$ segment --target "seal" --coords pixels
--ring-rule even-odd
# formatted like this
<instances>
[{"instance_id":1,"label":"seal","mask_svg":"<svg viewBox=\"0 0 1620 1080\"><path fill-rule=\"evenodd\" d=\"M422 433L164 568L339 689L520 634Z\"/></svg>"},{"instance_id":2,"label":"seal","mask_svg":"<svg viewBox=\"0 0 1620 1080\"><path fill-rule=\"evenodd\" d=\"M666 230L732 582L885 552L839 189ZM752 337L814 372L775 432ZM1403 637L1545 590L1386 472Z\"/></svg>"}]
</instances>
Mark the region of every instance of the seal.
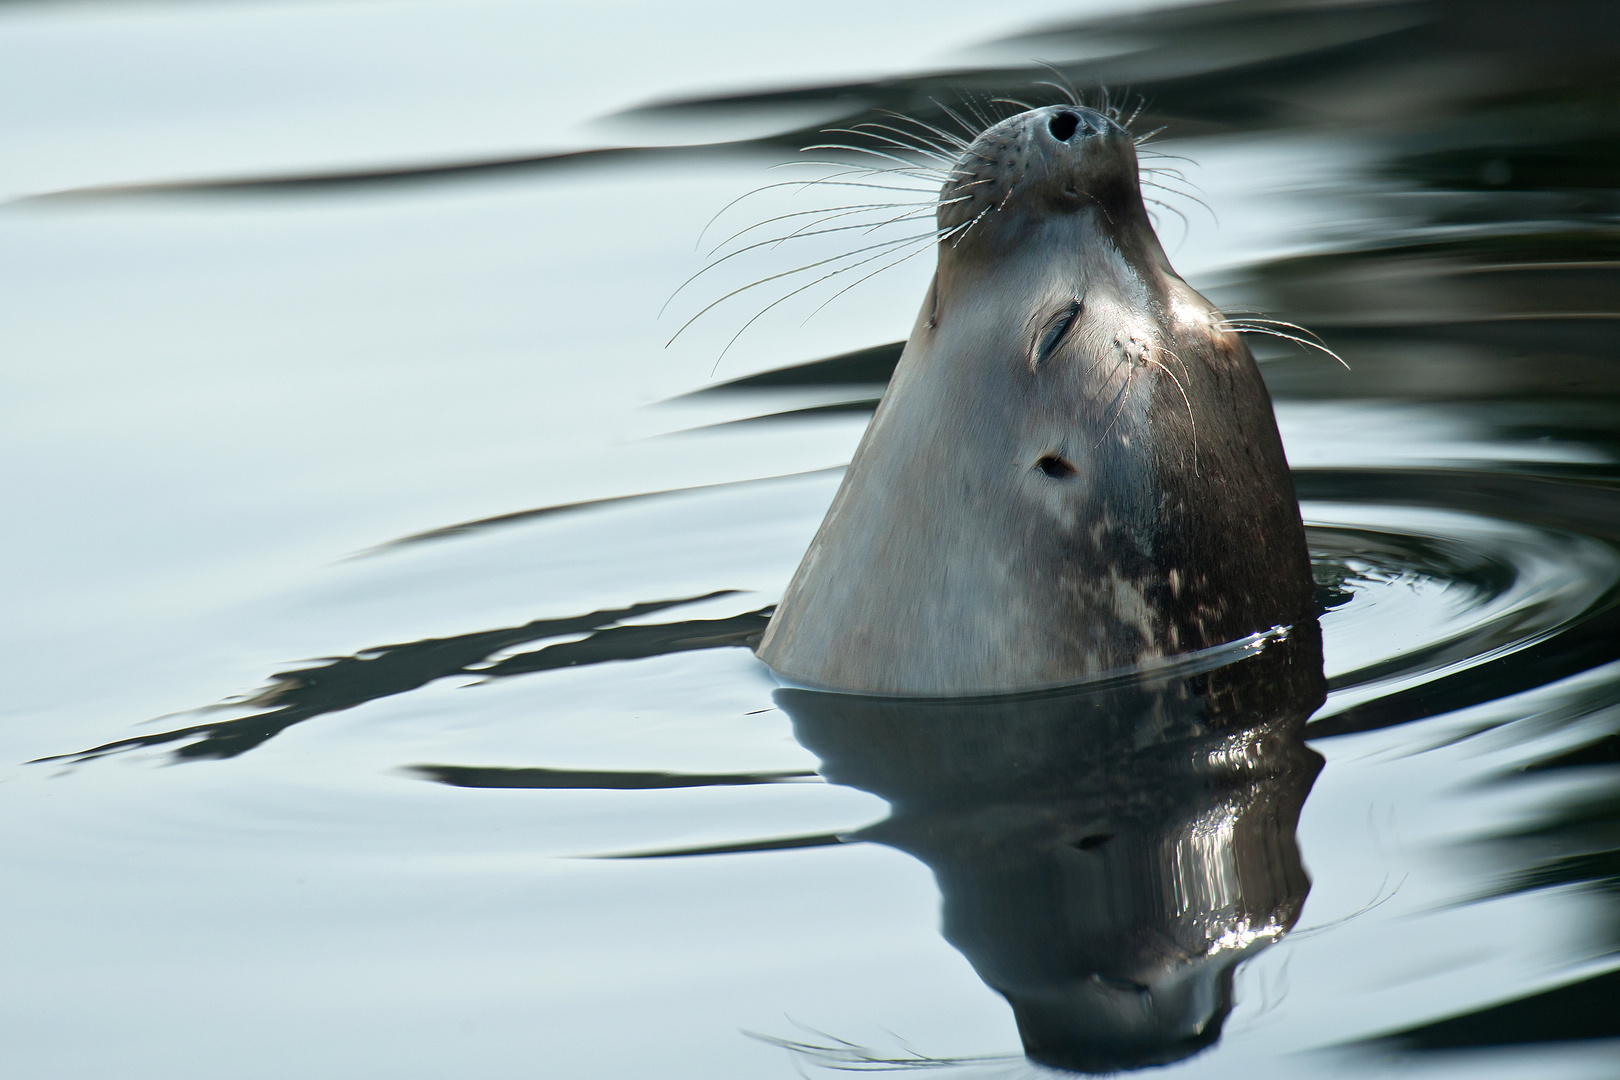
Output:
<instances>
[{"instance_id":1,"label":"seal","mask_svg":"<svg viewBox=\"0 0 1620 1080\"><path fill-rule=\"evenodd\" d=\"M1266 388L1250 352L1220 313L1172 270L1143 204L1135 141L1115 120L1087 107L1059 106L1029 110L985 129L959 160L940 191L936 272L910 338L844 480L758 646L757 655L790 684L866 694L957 695L1039 688L1210 646L1315 616L1314 588L1299 511Z\"/></svg>"}]
</instances>

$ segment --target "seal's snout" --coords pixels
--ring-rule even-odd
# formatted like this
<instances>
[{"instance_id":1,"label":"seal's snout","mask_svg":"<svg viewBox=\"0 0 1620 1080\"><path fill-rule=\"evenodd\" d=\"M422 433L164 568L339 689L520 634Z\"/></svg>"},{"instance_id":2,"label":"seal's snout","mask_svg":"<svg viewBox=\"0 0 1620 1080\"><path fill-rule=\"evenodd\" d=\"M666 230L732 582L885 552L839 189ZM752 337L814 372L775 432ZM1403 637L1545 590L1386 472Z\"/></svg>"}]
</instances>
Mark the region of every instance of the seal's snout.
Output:
<instances>
[{"instance_id":1,"label":"seal's snout","mask_svg":"<svg viewBox=\"0 0 1620 1080\"><path fill-rule=\"evenodd\" d=\"M1107 201L1109 222L1129 216L1130 207L1118 208L1116 204L1139 199L1133 141L1125 127L1105 113L1076 104L1041 107L1010 117L982 131L957 162L941 193L937 220L955 247L969 234L979 236L996 230L998 222L1019 218L1021 207L1039 206L1042 214L1053 204L1071 209Z\"/></svg>"}]
</instances>

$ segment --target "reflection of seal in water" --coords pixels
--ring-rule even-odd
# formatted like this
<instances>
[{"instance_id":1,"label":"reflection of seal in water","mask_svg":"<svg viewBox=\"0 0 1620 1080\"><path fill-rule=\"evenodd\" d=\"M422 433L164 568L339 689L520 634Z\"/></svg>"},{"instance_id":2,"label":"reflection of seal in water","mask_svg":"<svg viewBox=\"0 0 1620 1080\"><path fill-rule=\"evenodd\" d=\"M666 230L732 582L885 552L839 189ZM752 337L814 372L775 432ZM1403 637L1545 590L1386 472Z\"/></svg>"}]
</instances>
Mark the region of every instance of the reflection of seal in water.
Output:
<instances>
[{"instance_id":1,"label":"reflection of seal in water","mask_svg":"<svg viewBox=\"0 0 1620 1080\"><path fill-rule=\"evenodd\" d=\"M1309 888L1294 836L1300 810L1321 763L1299 738L1302 724L1323 699L1319 633L1313 619L1258 655L1200 675L1108 680L1043 693L959 699L871 697L788 689L776 693L801 743L820 757L826 779L874 792L892 804L889 818L854 835L903 850L931 866L944 899L944 934L1011 1006L1029 1058L1064 1069L1107 1071L1168 1063L1194 1054L1216 1040L1232 1004L1233 968L1292 929Z\"/></svg>"},{"instance_id":2,"label":"reflection of seal in water","mask_svg":"<svg viewBox=\"0 0 1620 1080\"><path fill-rule=\"evenodd\" d=\"M938 270L908 345L845 480L760 645L760 658L794 683L870 693L949 694L1039 686L1220 643L1314 615L1310 570L1298 510L1265 387L1247 349L1211 306L1173 272L1152 228L1140 195L1134 142L1120 125L1092 109L1059 107L1033 110L999 123L978 137L941 192Z\"/></svg>"}]
</instances>

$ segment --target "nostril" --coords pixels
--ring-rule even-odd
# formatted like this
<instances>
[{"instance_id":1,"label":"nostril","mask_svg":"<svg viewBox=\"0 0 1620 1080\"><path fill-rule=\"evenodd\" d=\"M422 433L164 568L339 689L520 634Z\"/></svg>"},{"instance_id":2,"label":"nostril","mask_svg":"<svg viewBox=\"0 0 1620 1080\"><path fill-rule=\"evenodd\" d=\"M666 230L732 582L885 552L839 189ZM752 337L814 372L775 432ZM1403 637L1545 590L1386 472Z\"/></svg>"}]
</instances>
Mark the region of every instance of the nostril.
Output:
<instances>
[{"instance_id":1,"label":"nostril","mask_svg":"<svg viewBox=\"0 0 1620 1080\"><path fill-rule=\"evenodd\" d=\"M1080 125L1080 118L1075 112L1065 111L1053 116L1049 122L1049 129L1054 138L1061 142L1066 142L1073 136Z\"/></svg>"}]
</instances>

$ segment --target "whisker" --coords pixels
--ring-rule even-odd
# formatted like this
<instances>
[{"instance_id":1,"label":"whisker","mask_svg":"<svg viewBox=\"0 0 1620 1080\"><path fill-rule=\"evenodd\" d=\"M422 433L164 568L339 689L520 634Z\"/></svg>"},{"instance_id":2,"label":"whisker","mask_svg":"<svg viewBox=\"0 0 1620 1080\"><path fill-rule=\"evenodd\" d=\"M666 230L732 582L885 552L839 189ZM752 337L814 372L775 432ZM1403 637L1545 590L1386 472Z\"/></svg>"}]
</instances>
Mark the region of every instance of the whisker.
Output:
<instances>
[{"instance_id":1,"label":"whisker","mask_svg":"<svg viewBox=\"0 0 1620 1080\"><path fill-rule=\"evenodd\" d=\"M1182 155L1168 154L1156 149L1138 149L1138 156L1146 156L1158 160L1180 160L1194 165L1199 164L1193 159Z\"/></svg>"},{"instance_id":2,"label":"whisker","mask_svg":"<svg viewBox=\"0 0 1620 1080\"><path fill-rule=\"evenodd\" d=\"M1351 370L1350 365L1336 352L1324 345L1304 338L1259 326L1235 324L1228 320L1219 325L1224 329L1239 333L1253 333L1276 337L1294 342L1303 346L1321 351L1331 357L1347 370Z\"/></svg>"},{"instance_id":3,"label":"whisker","mask_svg":"<svg viewBox=\"0 0 1620 1080\"><path fill-rule=\"evenodd\" d=\"M1149 356L1144 356L1144 361L1157 367L1170 377L1183 398L1191 429L1191 449L1194 474L1198 476L1198 467L1196 437L1196 424L1188 396L1185 389L1180 380L1167 366Z\"/></svg>"},{"instance_id":4,"label":"whisker","mask_svg":"<svg viewBox=\"0 0 1620 1080\"><path fill-rule=\"evenodd\" d=\"M1122 121L1122 127L1129 131L1131 127L1147 105L1147 100L1144 95L1138 94L1136 100L1135 107L1128 118Z\"/></svg>"},{"instance_id":5,"label":"whisker","mask_svg":"<svg viewBox=\"0 0 1620 1080\"><path fill-rule=\"evenodd\" d=\"M759 186L730 201L712 216L700 232L696 246L701 248L702 238L720 217L737 204L753 196L773 189L785 187L797 187L802 190L811 186L824 185L838 187L852 187L912 194L933 194L933 188L916 188L835 180L839 176L885 172L896 172L900 170L879 170L863 167L856 169L850 169L824 177L808 180L793 180ZM795 161L780 163L769 168L814 164L839 167L849 163Z\"/></svg>"},{"instance_id":6,"label":"whisker","mask_svg":"<svg viewBox=\"0 0 1620 1080\"><path fill-rule=\"evenodd\" d=\"M971 97L965 97L962 103L964 108L978 123L980 132L991 126L991 122L981 110Z\"/></svg>"},{"instance_id":7,"label":"whisker","mask_svg":"<svg viewBox=\"0 0 1620 1080\"><path fill-rule=\"evenodd\" d=\"M1124 384L1108 408L1115 413L1091 449L1096 450L1106 438L1125 410L1127 401L1126 397L1133 383L1136 370L1133 366L1128 372ZM1119 407L1114 411L1116 404Z\"/></svg>"},{"instance_id":8,"label":"whisker","mask_svg":"<svg viewBox=\"0 0 1620 1080\"><path fill-rule=\"evenodd\" d=\"M729 260L747 252L775 243L784 238L775 238L771 240L761 241L730 253L712 262L684 281L664 304L659 313L660 318L679 293L699 278ZM808 264L795 270L788 271L765 278L727 294L698 313L694 320L721 302L740 292L766 282L806 270L873 249L873 247L867 247ZM859 225L834 227L817 233L805 233L806 236L853 230L863 227ZM666 344L666 348L693 321L688 320Z\"/></svg>"},{"instance_id":9,"label":"whisker","mask_svg":"<svg viewBox=\"0 0 1620 1080\"><path fill-rule=\"evenodd\" d=\"M1175 215L1181 220L1184 230L1183 242L1190 233L1190 223L1185 214L1175 207L1160 200L1144 197L1144 202L1161 208L1166 211Z\"/></svg>"},{"instance_id":10,"label":"whisker","mask_svg":"<svg viewBox=\"0 0 1620 1080\"><path fill-rule=\"evenodd\" d=\"M1156 344L1154 347L1156 351L1164 353L1177 361L1183 369L1182 373L1183 377L1191 381L1190 373L1185 362L1176 353L1162 345Z\"/></svg>"},{"instance_id":11,"label":"whisker","mask_svg":"<svg viewBox=\"0 0 1620 1080\"><path fill-rule=\"evenodd\" d=\"M780 186L800 185L804 187L820 185L838 187L856 187L892 191L907 194L929 194L945 179L941 174L932 172L925 174L920 170L888 169L877 169L862 167L845 169L816 179L789 181ZM913 180L931 185L927 187L896 186L892 184L876 184L864 181L839 180L835 178L851 175L869 175L900 180ZM816 166L834 168L848 163L810 159L812 160L785 162L768 167L772 169L800 166Z\"/></svg>"},{"instance_id":12,"label":"whisker","mask_svg":"<svg viewBox=\"0 0 1620 1080\"><path fill-rule=\"evenodd\" d=\"M1183 175L1179 175L1178 169L1151 167L1143 171L1150 178L1142 181L1172 193L1185 197L1202 201L1201 196L1205 193L1201 187ZM1184 190L1158 181L1162 174L1192 190ZM1194 190L1199 195L1193 195Z\"/></svg>"},{"instance_id":13,"label":"whisker","mask_svg":"<svg viewBox=\"0 0 1620 1080\"><path fill-rule=\"evenodd\" d=\"M971 143L949 131L915 117L889 110L885 110L880 114L901 123L908 123L922 130L920 135L889 125L883 125L887 129L902 135L923 138L933 136L925 140L943 153L954 157L970 149Z\"/></svg>"},{"instance_id":14,"label":"whisker","mask_svg":"<svg viewBox=\"0 0 1620 1080\"><path fill-rule=\"evenodd\" d=\"M668 348L690 325L709 311L731 298L744 292L764 284L810 270L854 256L871 250L883 248L891 248L917 239L920 237L915 236L886 241L853 251L840 254L840 255L821 260L757 280L730 292L710 304L687 320L666 343L664 347ZM843 272L843 269L852 269L856 266L864 264L868 259L835 272ZM760 315L756 315L743 329L752 324ZM798 289L787 295L792 296L803 289ZM731 344L735 342L735 336L727 346L728 351ZM920 234L924 236L930 236L934 234ZM878 255L871 258L882 257ZM721 357L725 356L723 350ZM817 280L825 280L825 277ZM773 303L771 307L777 306Z\"/></svg>"},{"instance_id":15,"label":"whisker","mask_svg":"<svg viewBox=\"0 0 1620 1080\"><path fill-rule=\"evenodd\" d=\"M951 132L913 116L887 110L885 114L899 121L910 123L944 140L949 145L956 147L959 152L967 152L971 150L971 143Z\"/></svg>"},{"instance_id":16,"label":"whisker","mask_svg":"<svg viewBox=\"0 0 1620 1080\"><path fill-rule=\"evenodd\" d=\"M863 276L855 281L844 286L825 300L807 315L801 323L801 327L828 305L846 292L878 274L894 267L928 250L929 246L919 246L917 250L910 252L899 258Z\"/></svg>"},{"instance_id":17,"label":"whisker","mask_svg":"<svg viewBox=\"0 0 1620 1080\"><path fill-rule=\"evenodd\" d=\"M976 139L983 129L977 129L957 112L934 99L929 99L947 115L957 122L967 134L970 139Z\"/></svg>"},{"instance_id":18,"label":"whisker","mask_svg":"<svg viewBox=\"0 0 1620 1080\"><path fill-rule=\"evenodd\" d=\"M889 225L926 216L934 216L936 208L933 203L928 203L924 209L910 209L899 215L874 223L863 222L824 231L863 230L868 233ZM779 246L788 240L808 237L818 234L812 231L797 230L780 239L775 246ZM810 223L802 229L812 229L815 223Z\"/></svg>"},{"instance_id":19,"label":"whisker","mask_svg":"<svg viewBox=\"0 0 1620 1080\"><path fill-rule=\"evenodd\" d=\"M870 210L884 210L904 206L923 207L940 205L936 199L930 199L915 202L903 203L880 203L856 204L799 211L778 215L763 220L738 231L717 244L708 254L712 256L730 243L755 230L776 222L798 217L819 214L831 215L821 220L833 220L839 217Z\"/></svg>"},{"instance_id":20,"label":"whisker","mask_svg":"<svg viewBox=\"0 0 1620 1080\"><path fill-rule=\"evenodd\" d=\"M1193 187L1193 183L1180 168L1172 166L1145 165L1138 163L1141 171L1156 177L1161 176L1168 176Z\"/></svg>"},{"instance_id":21,"label":"whisker","mask_svg":"<svg viewBox=\"0 0 1620 1080\"><path fill-rule=\"evenodd\" d=\"M951 245L953 249L959 245L962 239L966 237L974 225L993 209L998 209L1000 207L992 204L987 206L968 222L962 229L961 234L951 241Z\"/></svg>"},{"instance_id":22,"label":"whisker","mask_svg":"<svg viewBox=\"0 0 1620 1080\"><path fill-rule=\"evenodd\" d=\"M866 137L877 138L904 149L908 149L949 166L955 167L959 155L916 133L889 125L867 122L848 130ZM888 131L904 138L900 139L881 134L882 131ZM904 137L917 140L914 144L905 142Z\"/></svg>"},{"instance_id":23,"label":"whisker","mask_svg":"<svg viewBox=\"0 0 1620 1080\"><path fill-rule=\"evenodd\" d=\"M933 204L931 203L919 209L910 209L901 214L876 223L866 222L859 222L827 229L817 229L816 226L845 215L839 215L809 223L794 231L773 241L763 241L774 249L790 240L807 238L839 231L863 231L868 233L887 225L909 220L921 220L934 214Z\"/></svg>"},{"instance_id":24,"label":"whisker","mask_svg":"<svg viewBox=\"0 0 1620 1080\"><path fill-rule=\"evenodd\" d=\"M1236 312L1239 318L1234 320L1229 314L1223 313L1223 320L1229 322L1240 322L1250 324L1260 324L1279 327L1297 332L1320 344L1325 344L1322 338L1313 331L1289 322L1263 317L1257 312Z\"/></svg>"},{"instance_id":25,"label":"whisker","mask_svg":"<svg viewBox=\"0 0 1620 1080\"><path fill-rule=\"evenodd\" d=\"M1037 65L1048 70L1061 81L1063 85L1048 81L1035 83L1035 85L1048 85L1064 93L1071 106L1080 107L1081 103L1078 95L1068 78L1058 67L1043 61L1034 61Z\"/></svg>"},{"instance_id":26,"label":"whisker","mask_svg":"<svg viewBox=\"0 0 1620 1080\"><path fill-rule=\"evenodd\" d=\"M771 310L795 296L818 284L831 278L883 257L888 252L881 251L846 267L841 267L829 273L791 291L770 304L750 318L733 336L721 352L716 361L716 367L743 333L757 321ZM895 241L891 241L858 250L838 257L845 258L879 248L890 248L927 239L933 239L936 234L931 232ZM781 277L788 276L787 274L777 274L753 284L761 284ZM823 265L838 260L830 259L789 273L799 272L817 265ZM740 289L720 299L723 300L744 290ZM715 304L711 304L710 308L721 302L716 300ZM752 284L743 288L752 288ZM705 311L710 310L706 307ZM700 311L699 315L704 314Z\"/></svg>"},{"instance_id":27,"label":"whisker","mask_svg":"<svg viewBox=\"0 0 1620 1080\"><path fill-rule=\"evenodd\" d=\"M857 124L850 128L824 129L823 134L849 134L857 137L881 139L885 142L904 150L918 154L947 166L953 166L956 161L956 154L943 147L923 139L915 133L888 125L871 121ZM895 135L905 137L896 140ZM893 132L886 136L883 131Z\"/></svg>"},{"instance_id":28,"label":"whisker","mask_svg":"<svg viewBox=\"0 0 1620 1080\"><path fill-rule=\"evenodd\" d=\"M891 161L905 167L905 171L928 172L939 171L943 175L943 170L934 170L927 166L917 162L907 160L886 152L866 147L860 147L843 144L824 143L804 147L800 152L828 149L863 154Z\"/></svg>"},{"instance_id":29,"label":"whisker","mask_svg":"<svg viewBox=\"0 0 1620 1080\"><path fill-rule=\"evenodd\" d=\"M1005 1062L1010 1066L1022 1067L1026 1059L1021 1055L970 1055L942 1058L924 1054L901 1042L904 1056L886 1056L852 1042L794 1022L794 1026L822 1041L816 1042L783 1038L752 1031L744 1031L745 1036L792 1053L796 1067L802 1069L798 1059L803 1058L823 1068L847 1072L887 1072L927 1068L956 1068Z\"/></svg>"},{"instance_id":30,"label":"whisker","mask_svg":"<svg viewBox=\"0 0 1620 1080\"><path fill-rule=\"evenodd\" d=\"M1194 202L1204 208L1218 227L1220 222L1217 214L1209 205L1201 199L1186 192L1139 177L1139 181L1142 186L1154 188Z\"/></svg>"},{"instance_id":31,"label":"whisker","mask_svg":"<svg viewBox=\"0 0 1620 1080\"><path fill-rule=\"evenodd\" d=\"M1023 111L1031 111L1036 107L1022 100L1000 97L989 99L993 102L1011 105L1019 107Z\"/></svg>"}]
</instances>

